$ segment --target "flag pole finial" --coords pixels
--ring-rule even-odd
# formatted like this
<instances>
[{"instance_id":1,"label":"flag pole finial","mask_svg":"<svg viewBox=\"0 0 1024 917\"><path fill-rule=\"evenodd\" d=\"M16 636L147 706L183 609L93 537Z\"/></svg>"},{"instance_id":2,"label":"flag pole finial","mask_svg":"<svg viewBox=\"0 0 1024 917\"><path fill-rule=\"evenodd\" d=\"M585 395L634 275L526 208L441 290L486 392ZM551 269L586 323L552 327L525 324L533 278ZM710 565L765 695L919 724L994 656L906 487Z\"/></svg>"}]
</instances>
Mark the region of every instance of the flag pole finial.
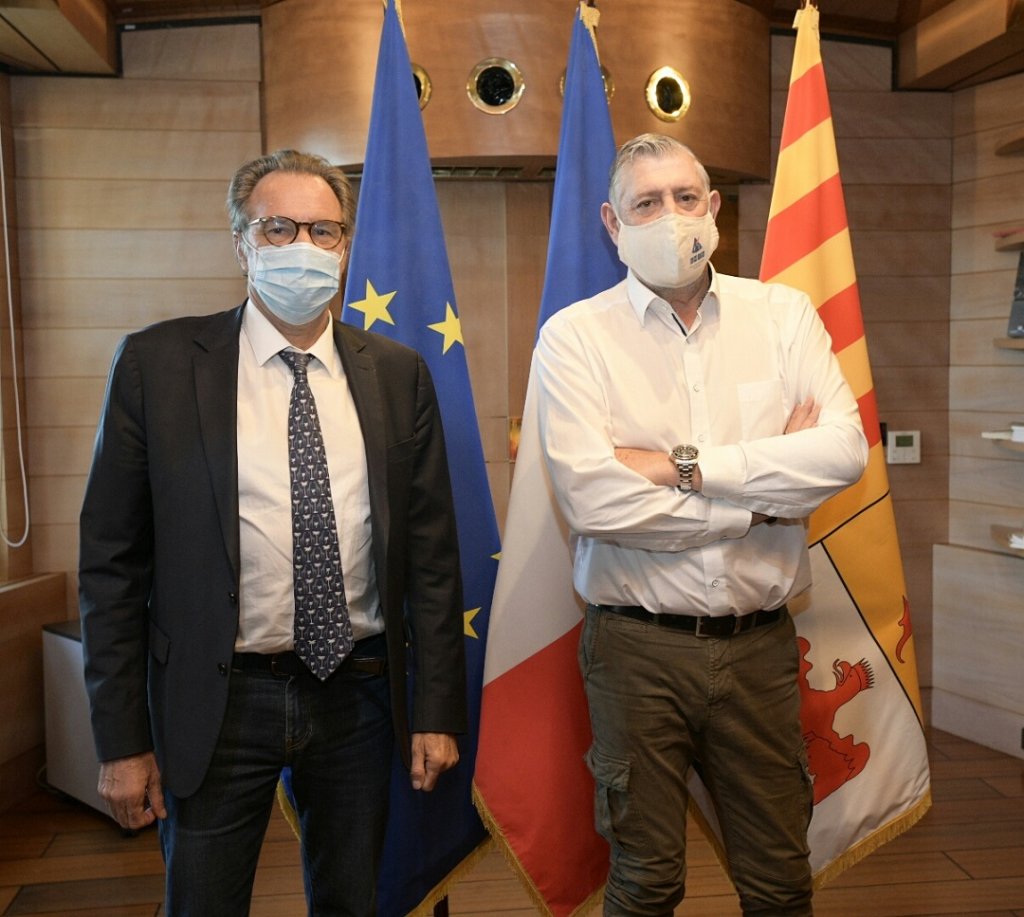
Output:
<instances>
[{"instance_id":1,"label":"flag pole finial","mask_svg":"<svg viewBox=\"0 0 1024 917\"><path fill-rule=\"evenodd\" d=\"M589 33L595 49L596 54L598 50L596 31L600 17L600 12L596 6L596 0L580 0L579 5L579 16Z\"/></svg>"},{"instance_id":2,"label":"flag pole finial","mask_svg":"<svg viewBox=\"0 0 1024 917\"><path fill-rule=\"evenodd\" d=\"M803 0L802 5L796 10L792 28L799 29L802 20L806 19L811 28L817 29L819 13L815 0Z\"/></svg>"},{"instance_id":3,"label":"flag pole finial","mask_svg":"<svg viewBox=\"0 0 1024 917\"><path fill-rule=\"evenodd\" d=\"M397 18L402 31L403 37L405 34L404 23L401 5L401 0L382 0L382 5L386 14L389 2L394 5Z\"/></svg>"}]
</instances>

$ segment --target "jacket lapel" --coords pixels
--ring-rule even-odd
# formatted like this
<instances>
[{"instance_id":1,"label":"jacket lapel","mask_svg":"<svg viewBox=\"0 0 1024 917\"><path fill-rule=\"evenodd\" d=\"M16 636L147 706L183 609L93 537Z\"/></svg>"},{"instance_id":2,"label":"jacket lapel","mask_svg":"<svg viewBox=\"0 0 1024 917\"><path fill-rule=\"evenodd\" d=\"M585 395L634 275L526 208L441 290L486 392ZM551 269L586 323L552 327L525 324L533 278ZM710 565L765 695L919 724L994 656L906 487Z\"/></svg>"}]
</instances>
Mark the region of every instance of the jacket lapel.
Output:
<instances>
[{"instance_id":1,"label":"jacket lapel","mask_svg":"<svg viewBox=\"0 0 1024 917\"><path fill-rule=\"evenodd\" d=\"M224 542L237 581L240 574L237 457L237 394L239 338L244 305L213 317L195 338L197 349L193 362L198 414L202 440Z\"/></svg>"},{"instance_id":2,"label":"jacket lapel","mask_svg":"<svg viewBox=\"0 0 1024 917\"><path fill-rule=\"evenodd\" d=\"M334 322L334 339L348 382L360 423L366 456L372 524L374 531L374 554L378 561L387 556L388 526L387 450L383 419L385 415L376 365L365 349L365 344L340 322Z\"/></svg>"}]
</instances>

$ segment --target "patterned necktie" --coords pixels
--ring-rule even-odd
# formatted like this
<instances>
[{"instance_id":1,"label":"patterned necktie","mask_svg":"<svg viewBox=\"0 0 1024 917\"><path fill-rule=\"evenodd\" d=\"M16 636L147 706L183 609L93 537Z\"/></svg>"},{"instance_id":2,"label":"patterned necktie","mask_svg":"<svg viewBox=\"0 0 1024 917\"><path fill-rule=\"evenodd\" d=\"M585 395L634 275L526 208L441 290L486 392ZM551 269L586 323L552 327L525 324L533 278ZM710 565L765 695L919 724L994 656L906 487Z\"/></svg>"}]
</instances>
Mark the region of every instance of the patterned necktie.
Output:
<instances>
[{"instance_id":1,"label":"patterned necktie","mask_svg":"<svg viewBox=\"0 0 1024 917\"><path fill-rule=\"evenodd\" d=\"M307 379L307 365L313 355L282 350L279 355L292 369L294 380L290 403L288 432L292 514L295 615L294 620L295 651L318 679L323 680L333 673L353 648L353 638L344 588L337 529L325 450L315 402Z\"/></svg>"}]
</instances>

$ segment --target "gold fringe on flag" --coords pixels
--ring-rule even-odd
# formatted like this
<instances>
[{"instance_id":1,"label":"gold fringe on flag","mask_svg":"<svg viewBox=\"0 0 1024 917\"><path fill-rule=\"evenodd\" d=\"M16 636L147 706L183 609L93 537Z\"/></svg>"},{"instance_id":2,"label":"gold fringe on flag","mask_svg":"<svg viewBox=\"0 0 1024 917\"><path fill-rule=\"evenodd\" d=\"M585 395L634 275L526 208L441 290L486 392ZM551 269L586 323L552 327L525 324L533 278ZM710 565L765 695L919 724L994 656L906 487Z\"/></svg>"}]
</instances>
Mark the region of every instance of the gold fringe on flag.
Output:
<instances>
[{"instance_id":1,"label":"gold fringe on flag","mask_svg":"<svg viewBox=\"0 0 1024 917\"><path fill-rule=\"evenodd\" d=\"M520 881L537 910L545 917L553 917L553 913L549 908L544 898L520 862L504 834L500 824L490 811L474 782L472 795L474 804L481 819L508 865ZM592 909L602 900L604 893L604 885L602 885L570 912L568 917L580 917Z\"/></svg>"}]
</instances>

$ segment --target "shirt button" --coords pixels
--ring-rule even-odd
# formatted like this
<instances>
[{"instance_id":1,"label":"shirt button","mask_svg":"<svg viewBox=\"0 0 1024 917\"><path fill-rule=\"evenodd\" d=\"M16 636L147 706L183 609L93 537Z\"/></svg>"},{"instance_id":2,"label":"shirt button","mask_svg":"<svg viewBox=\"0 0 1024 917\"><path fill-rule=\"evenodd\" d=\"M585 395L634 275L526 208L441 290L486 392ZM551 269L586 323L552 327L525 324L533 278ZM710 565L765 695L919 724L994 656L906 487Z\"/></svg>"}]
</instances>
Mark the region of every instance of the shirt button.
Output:
<instances>
[{"instance_id":1,"label":"shirt button","mask_svg":"<svg viewBox=\"0 0 1024 917\"><path fill-rule=\"evenodd\" d=\"M719 585L719 581L720 580L716 579L711 582L711 586L714 587L718 587Z\"/></svg>"},{"instance_id":2,"label":"shirt button","mask_svg":"<svg viewBox=\"0 0 1024 917\"><path fill-rule=\"evenodd\" d=\"M698 441L703 443L706 439L706 435L701 433L698 437Z\"/></svg>"},{"instance_id":3,"label":"shirt button","mask_svg":"<svg viewBox=\"0 0 1024 917\"><path fill-rule=\"evenodd\" d=\"M693 384L693 389L695 392L699 392L702 390L702 386L700 382Z\"/></svg>"}]
</instances>

